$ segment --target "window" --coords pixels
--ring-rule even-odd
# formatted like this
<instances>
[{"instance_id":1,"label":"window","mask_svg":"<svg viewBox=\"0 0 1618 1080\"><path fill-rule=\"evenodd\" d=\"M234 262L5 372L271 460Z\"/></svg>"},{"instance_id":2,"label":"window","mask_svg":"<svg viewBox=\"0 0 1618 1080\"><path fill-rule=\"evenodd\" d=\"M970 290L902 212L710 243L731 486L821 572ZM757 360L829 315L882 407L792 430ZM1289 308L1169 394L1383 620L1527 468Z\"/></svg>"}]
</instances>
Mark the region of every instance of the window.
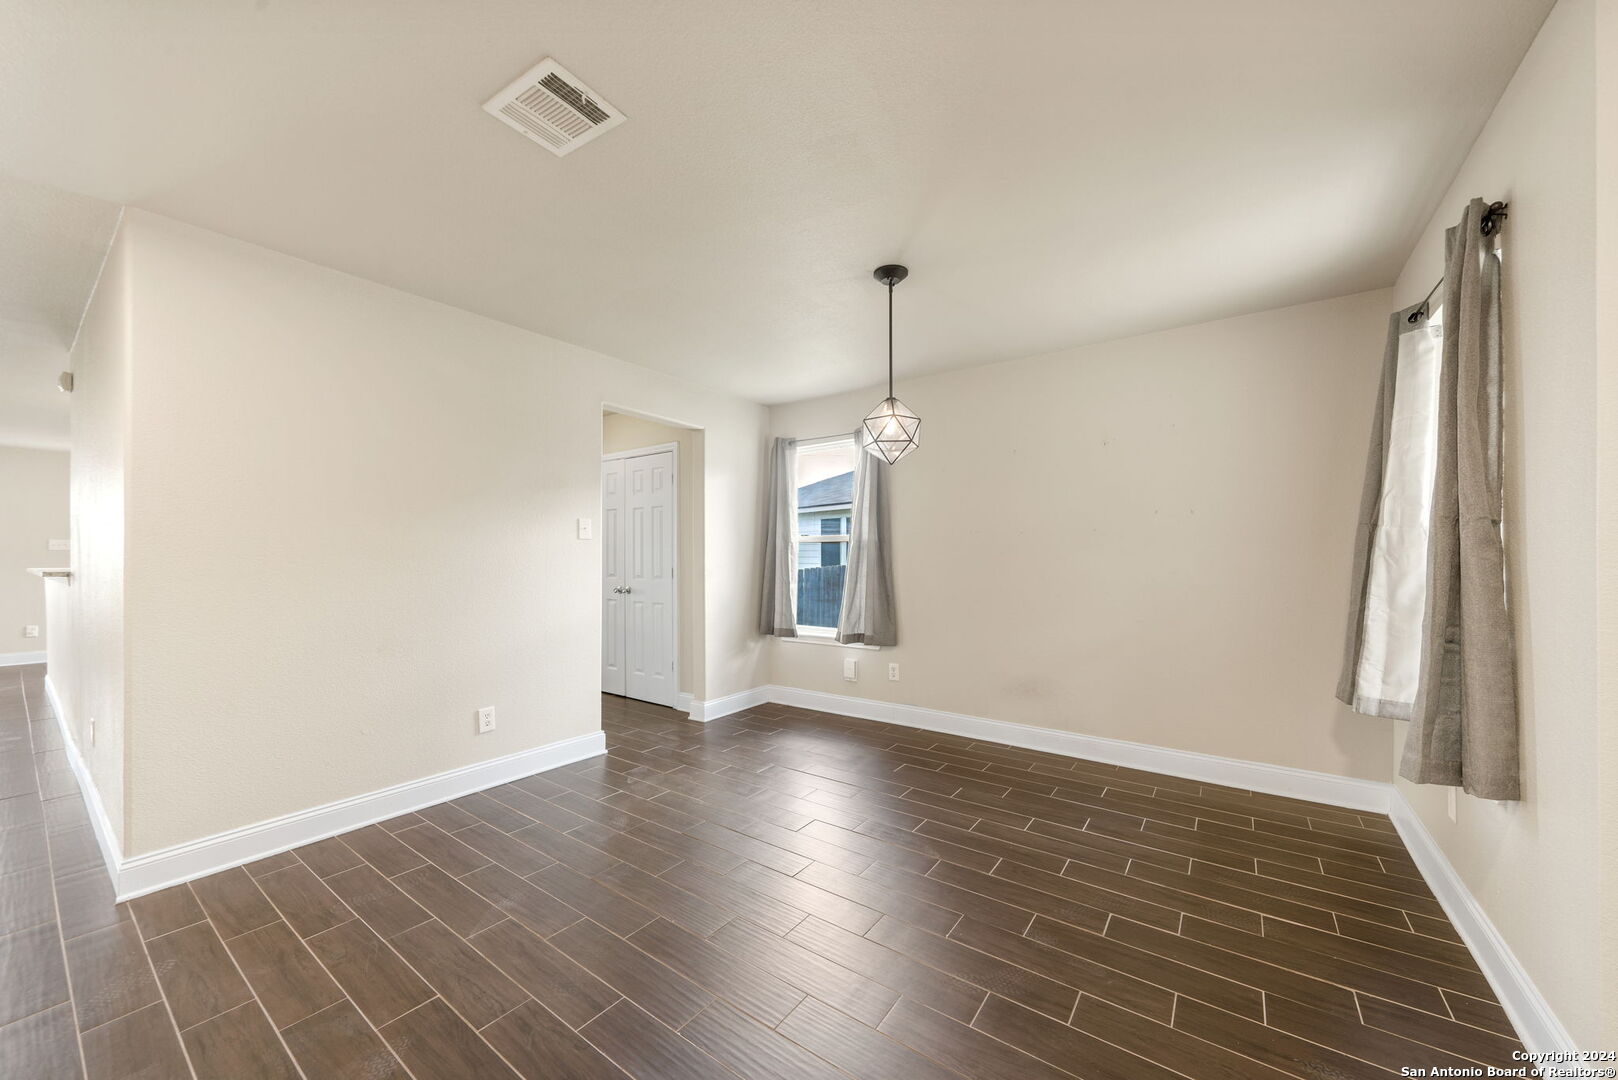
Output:
<instances>
[{"instance_id":1,"label":"window","mask_svg":"<svg viewBox=\"0 0 1618 1080\"><path fill-rule=\"evenodd\" d=\"M851 436L800 443L797 450L797 529L796 562L797 608L796 619L800 635L824 636L835 630L841 605L846 568L856 446Z\"/></svg>"}]
</instances>

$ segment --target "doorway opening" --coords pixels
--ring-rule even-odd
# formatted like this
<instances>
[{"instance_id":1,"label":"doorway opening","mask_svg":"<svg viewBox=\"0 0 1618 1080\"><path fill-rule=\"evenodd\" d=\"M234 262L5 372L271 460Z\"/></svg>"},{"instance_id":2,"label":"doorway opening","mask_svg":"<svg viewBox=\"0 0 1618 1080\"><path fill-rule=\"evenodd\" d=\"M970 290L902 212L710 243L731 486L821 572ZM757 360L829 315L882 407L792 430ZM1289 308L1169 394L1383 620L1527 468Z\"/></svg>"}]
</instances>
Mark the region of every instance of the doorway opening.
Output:
<instances>
[{"instance_id":1,"label":"doorway opening","mask_svg":"<svg viewBox=\"0 0 1618 1080\"><path fill-rule=\"evenodd\" d=\"M700 611L702 431L607 408L602 415L601 516L602 692L686 711L697 697L701 673Z\"/></svg>"}]
</instances>

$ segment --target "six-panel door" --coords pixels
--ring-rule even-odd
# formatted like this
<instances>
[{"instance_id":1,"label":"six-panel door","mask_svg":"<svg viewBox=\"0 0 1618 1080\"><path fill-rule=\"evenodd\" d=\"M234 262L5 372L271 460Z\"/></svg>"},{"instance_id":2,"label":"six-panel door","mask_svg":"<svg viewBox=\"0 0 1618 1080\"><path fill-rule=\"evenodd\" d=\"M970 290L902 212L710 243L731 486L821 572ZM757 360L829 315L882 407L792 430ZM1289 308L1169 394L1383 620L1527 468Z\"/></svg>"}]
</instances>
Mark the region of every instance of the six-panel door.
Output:
<instances>
[{"instance_id":1,"label":"six-panel door","mask_svg":"<svg viewBox=\"0 0 1618 1080\"><path fill-rule=\"evenodd\" d=\"M664 451L602 462L603 618L603 691L674 707L677 701L675 595L675 498L674 453Z\"/></svg>"}]
</instances>

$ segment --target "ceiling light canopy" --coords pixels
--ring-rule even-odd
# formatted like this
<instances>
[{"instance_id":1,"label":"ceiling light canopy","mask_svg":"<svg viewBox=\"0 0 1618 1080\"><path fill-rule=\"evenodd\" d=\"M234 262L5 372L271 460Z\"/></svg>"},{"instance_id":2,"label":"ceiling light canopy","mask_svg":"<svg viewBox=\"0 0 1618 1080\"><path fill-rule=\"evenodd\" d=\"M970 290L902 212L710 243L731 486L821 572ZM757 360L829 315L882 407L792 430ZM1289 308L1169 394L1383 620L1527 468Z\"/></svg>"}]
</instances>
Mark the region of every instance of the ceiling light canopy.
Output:
<instances>
[{"instance_id":1,"label":"ceiling light canopy","mask_svg":"<svg viewBox=\"0 0 1618 1080\"><path fill-rule=\"evenodd\" d=\"M893 394L893 288L908 276L908 268L890 263L874 270L874 278L888 287L888 396L865 417L863 424L867 437L864 449L892 465L915 450L919 444L920 418Z\"/></svg>"}]
</instances>

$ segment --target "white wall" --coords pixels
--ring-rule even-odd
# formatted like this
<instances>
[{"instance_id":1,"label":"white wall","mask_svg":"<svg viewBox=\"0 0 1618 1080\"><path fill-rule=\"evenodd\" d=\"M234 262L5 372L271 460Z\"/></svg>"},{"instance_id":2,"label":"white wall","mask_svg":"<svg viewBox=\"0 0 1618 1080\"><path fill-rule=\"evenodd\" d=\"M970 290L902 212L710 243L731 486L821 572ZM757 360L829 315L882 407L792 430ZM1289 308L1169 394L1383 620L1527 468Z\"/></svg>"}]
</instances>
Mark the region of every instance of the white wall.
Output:
<instances>
[{"instance_id":1,"label":"white wall","mask_svg":"<svg viewBox=\"0 0 1618 1080\"><path fill-rule=\"evenodd\" d=\"M1503 239L1506 531L1510 595L1519 652L1523 800L1495 804L1460 795L1456 823L1448 820L1444 787L1398 784L1579 1045L1593 1050L1613 1044L1599 1029L1602 993L1614 993L1615 972L1601 969L1594 868L1599 856L1598 782L1599 736L1596 694L1596 406L1594 193L1595 111L1594 8L1591 0L1561 0L1548 19L1410 256L1394 290L1397 304L1415 303L1443 273L1443 230L1455 224L1470 197L1511 202ZM1395 753L1401 752L1406 725L1398 725Z\"/></svg>"},{"instance_id":2,"label":"white wall","mask_svg":"<svg viewBox=\"0 0 1618 1080\"><path fill-rule=\"evenodd\" d=\"M129 212L120 236L133 284L133 373L128 386L123 630L127 644L127 812L123 847L128 857L598 729L599 546L575 538L575 518L597 516L603 403L688 420L705 428L710 624L705 635L707 688L725 694L764 681L760 647L753 632L759 469L763 456L764 409L550 339L150 214ZM475 736L472 712L485 704L500 710L497 732ZM92 437L75 401L75 447ZM92 436L106 439L118 420L104 417Z\"/></svg>"},{"instance_id":3,"label":"white wall","mask_svg":"<svg viewBox=\"0 0 1618 1080\"><path fill-rule=\"evenodd\" d=\"M89 769L114 835L125 849L125 749L126 667L124 605L126 464L128 455L132 333L131 243L122 235L113 244L87 310L72 353L75 389L71 397L70 555L71 582L47 582L50 621L53 627L48 654L48 675L62 705L66 723Z\"/></svg>"},{"instance_id":4,"label":"white wall","mask_svg":"<svg viewBox=\"0 0 1618 1080\"><path fill-rule=\"evenodd\" d=\"M28 567L66 566L69 553L50 551L50 539L68 540L68 456L66 452L0 445L0 660L9 654L45 652L48 632L45 614L45 596L41 579L25 573ZM23 630L29 625L39 627L39 637L27 638Z\"/></svg>"},{"instance_id":5,"label":"white wall","mask_svg":"<svg viewBox=\"0 0 1618 1080\"><path fill-rule=\"evenodd\" d=\"M693 428L672 426L640 417L610 411L603 416L602 445L603 454L677 443L679 463L677 482L678 544L677 586L680 625L677 630L679 657L680 691L702 701L704 693L705 619L704 589L705 569L703 514L703 431Z\"/></svg>"},{"instance_id":6,"label":"white wall","mask_svg":"<svg viewBox=\"0 0 1618 1080\"><path fill-rule=\"evenodd\" d=\"M1389 721L1354 716L1332 699L1341 651L1352 539L1390 297L1379 291L903 382L898 395L923 418L923 448L894 468L891 490L901 644L863 658L861 681L842 681L840 648L772 641L772 677L776 683L1357 777L1388 779ZM872 391L773 408L774 433L806 437L850 430L882 394ZM901 663L902 682L886 681L888 661Z\"/></svg>"}]
</instances>

